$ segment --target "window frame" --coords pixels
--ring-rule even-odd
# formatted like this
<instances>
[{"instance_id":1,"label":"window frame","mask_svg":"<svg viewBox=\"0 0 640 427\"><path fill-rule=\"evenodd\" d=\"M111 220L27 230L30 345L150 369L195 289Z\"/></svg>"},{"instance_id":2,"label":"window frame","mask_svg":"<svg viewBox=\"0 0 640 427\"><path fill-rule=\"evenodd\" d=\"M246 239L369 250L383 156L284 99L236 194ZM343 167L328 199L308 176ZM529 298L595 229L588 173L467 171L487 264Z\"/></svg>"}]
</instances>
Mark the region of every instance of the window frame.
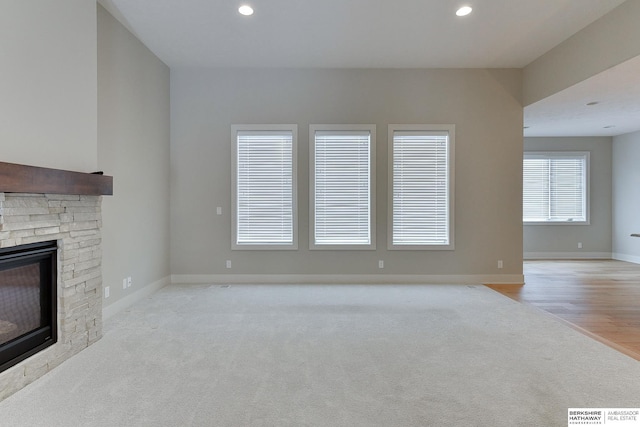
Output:
<instances>
[{"instance_id":1,"label":"window frame","mask_svg":"<svg viewBox=\"0 0 640 427\"><path fill-rule=\"evenodd\" d=\"M309 250L376 250L376 203L376 124L311 124L309 127ZM368 131L370 135L369 158L369 220L370 244L317 244L315 240L315 196L316 192L315 171L315 135L317 131L326 131L331 132L350 131L354 132L363 131Z\"/></svg>"},{"instance_id":2,"label":"window frame","mask_svg":"<svg viewBox=\"0 0 640 427\"><path fill-rule=\"evenodd\" d=\"M297 167L297 149L298 141L296 124L265 124L261 125L251 124L237 124L231 126L231 173L232 203L231 212L232 230L231 237L231 250L298 250L298 205L297 201L298 197L297 192L298 171ZM237 175L238 147L237 143L238 133L243 131L257 132L261 131L268 132L291 132L292 138L292 242L280 244L247 243L237 244L238 218L237 204L238 200Z\"/></svg>"},{"instance_id":3,"label":"window frame","mask_svg":"<svg viewBox=\"0 0 640 427\"><path fill-rule=\"evenodd\" d=\"M388 124L388 180L387 225L387 250L393 250L441 251L448 251L455 250L455 124ZM448 224L448 244L427 244L405 245L394 244L394 204L394 134L396 131L403 132L448 133L447 170L447 202L448 210L447 214Z\"/></svg>"},{"instance_id":4,"label":"window frame","mask_svg":"<svg viewBox=\"0 0 640 427\"><path fill-rule=\"evenodd\" d=\"M585 162L584 169L584 195L583 200L585 212L585 221L552 220L544 221L526 221L524 218L524 208L523 209L523 216L522 220L524 226L551 225L590 225L590 151L534 151L529 150L523 152L523 181L524 179L524 161L527 157L532 158L540 158L544 159L559 158L574 158L583 157ZM522 202L524 207L524 185L523 183L523 198Z\"/></svg>"}]
</instances>

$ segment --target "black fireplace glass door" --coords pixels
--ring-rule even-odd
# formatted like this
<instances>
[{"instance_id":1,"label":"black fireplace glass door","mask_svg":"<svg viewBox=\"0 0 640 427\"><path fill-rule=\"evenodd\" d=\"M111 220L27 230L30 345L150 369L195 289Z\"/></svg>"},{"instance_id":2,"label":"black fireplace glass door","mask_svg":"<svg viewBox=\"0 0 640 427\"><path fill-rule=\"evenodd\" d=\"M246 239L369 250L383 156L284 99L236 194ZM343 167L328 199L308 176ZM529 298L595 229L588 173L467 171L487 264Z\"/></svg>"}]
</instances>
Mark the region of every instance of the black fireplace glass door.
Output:
<instances>
[{"instance_id":1,"label":"black fireplace glass door","mask_svg":"<svg viewBox=\"0 0 640 427\"><path fill-rule=\"evenodd\" d=\"M57 341L57 243L52 241L0 249L0 373Z\"/></svg>"}]
</instances>

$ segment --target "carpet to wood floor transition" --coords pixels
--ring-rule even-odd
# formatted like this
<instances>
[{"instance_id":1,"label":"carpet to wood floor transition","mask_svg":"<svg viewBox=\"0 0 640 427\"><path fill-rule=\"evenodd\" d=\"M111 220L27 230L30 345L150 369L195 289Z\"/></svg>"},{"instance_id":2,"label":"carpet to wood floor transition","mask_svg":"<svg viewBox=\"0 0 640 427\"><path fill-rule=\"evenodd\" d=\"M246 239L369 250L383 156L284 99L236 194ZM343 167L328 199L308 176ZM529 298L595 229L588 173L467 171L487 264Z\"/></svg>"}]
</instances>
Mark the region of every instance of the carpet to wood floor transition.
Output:
<instances>
[{"instance_id":1,"label":"carpet to wood floor transition","mask_svg":"<svg viewBox=\"0 0 640 427\"><path fill-rule=\"evenodd\" d=\"M566 426L568 407L640 407L640 363L587 337L531 307L519 303L482 286L442 285L376 286L268 285L171 285L109 320L102 339L26 388L0 403L0 424L16 427L95 426L351 426L505 426Z\"/></svg>"}]
</instances>

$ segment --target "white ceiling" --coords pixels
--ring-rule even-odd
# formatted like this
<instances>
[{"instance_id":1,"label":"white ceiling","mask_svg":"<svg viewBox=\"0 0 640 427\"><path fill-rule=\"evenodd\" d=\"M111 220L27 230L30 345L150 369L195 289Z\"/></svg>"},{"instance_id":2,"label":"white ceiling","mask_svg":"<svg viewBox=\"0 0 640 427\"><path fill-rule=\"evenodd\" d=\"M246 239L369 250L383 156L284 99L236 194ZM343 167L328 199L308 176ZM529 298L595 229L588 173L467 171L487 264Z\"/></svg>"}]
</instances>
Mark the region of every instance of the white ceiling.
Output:
<instances>
[{"instance_id":1,"label":"white ceiling","mask_svg":"<svg viewBox=\"0 0 640 427\"><path fill-rule=\"evenodd\" d=\"M625 1L623 0L325 0L316 1L294 0L246 0L256 11L252 17L242 17L237 10L243 0L98 0L101 4L126 26L169 67L258 67L325 68L521 68ZM638 93L637 77L640 64L633 64L592 79L525 108L526 136L611 135L640 129ZM455 10L464 3L474 7L473 14L463 18L455 17ZM583 109L584 104L594 100L601 101L595 108ZM629 94L629 83L632 79L636 92ZM602 129L611 123L616 128ZM623 77L628 84L621 84Z\"/></svg>"},{"instance_id":2,"label":"white ceiling","mask_svg":"<svg viewBox=\"0 0 640 427\"><path fill-rule=\"evenodd\" d=\"M552 136L613 136L633 132L640 130L640 57L636 57L529 106L524 109L525 136L537 137ZM596 105L586 105L597 101Z\"/></svg>"}]
</instances>

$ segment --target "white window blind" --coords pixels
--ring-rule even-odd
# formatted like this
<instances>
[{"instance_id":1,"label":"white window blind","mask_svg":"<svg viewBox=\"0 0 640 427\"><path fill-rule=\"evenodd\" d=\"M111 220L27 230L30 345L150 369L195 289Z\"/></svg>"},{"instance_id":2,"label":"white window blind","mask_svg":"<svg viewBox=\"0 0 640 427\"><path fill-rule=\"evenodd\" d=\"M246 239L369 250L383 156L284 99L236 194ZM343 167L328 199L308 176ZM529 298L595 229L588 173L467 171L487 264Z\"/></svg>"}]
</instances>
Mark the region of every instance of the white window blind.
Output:
<instances>
[{"instance_id":1,"label":"white window blind","mask_svg":"<svg viewBox=\"0 0 640 427\"><path fill-rule=\"evenodd\" d=\"M294 149L293 131L265 131L237 130L236 137L236 227L235 244L239 246L244 245L292 245L294 241Z\"/></svg>"},{"instance_id":2,"label":"white window blind","mask_svg":"<svg viewBox=\"0 0 640 427\"><path fill-rule=\"evenodd\" d=\"M588 155L584 153L531 153L525 153L523 164L523 221L528 222L587 222L587 183Z\"/></svg>"},{"instance_id":3,"label":"white window blind","mask_svg":"<svg viewBox=\"0 0 640 427\"><path fill-rule=\"evenodd\" d=\"M393 130L392 135L392 226L392 246L429 246L446 247L451 245L451 166L451 144L450 131Z\"/></svg>"},{"instance_id":4,"label":"white window blind","mask_svg":"<svg viewBox=\"0 0 640 427\"><path fill-rule=\"evenodd\" d=\"M372 244L371 219L371 163L372 139L370 130L315 130L313 137L313 197L313 245L368 245Z\"/></svg>"}]
</instances>

